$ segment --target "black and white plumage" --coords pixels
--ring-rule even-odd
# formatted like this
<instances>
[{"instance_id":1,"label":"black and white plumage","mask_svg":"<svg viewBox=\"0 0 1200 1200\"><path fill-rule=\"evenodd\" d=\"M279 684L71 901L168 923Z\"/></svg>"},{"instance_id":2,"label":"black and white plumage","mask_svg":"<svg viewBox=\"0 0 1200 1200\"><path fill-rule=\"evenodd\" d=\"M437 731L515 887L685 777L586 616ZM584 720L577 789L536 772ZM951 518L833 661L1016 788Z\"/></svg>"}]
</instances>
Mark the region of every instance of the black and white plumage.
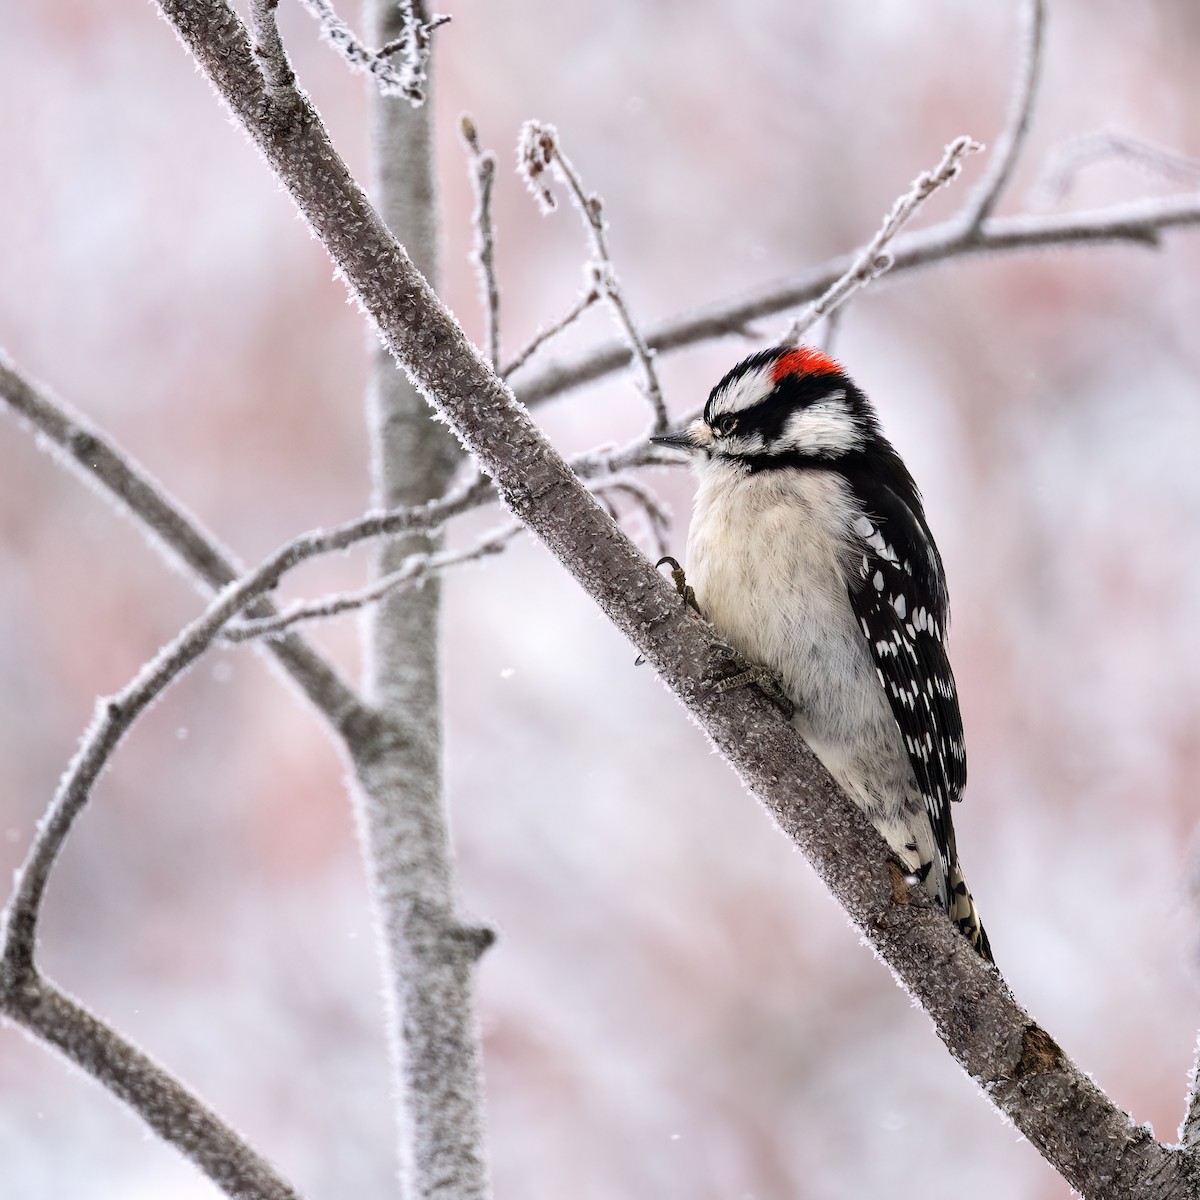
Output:
<instances>
[{"instance_id":1,"label":"black and white plumage","mask_svg":"<svg viewBox=\"0 0 1200 1200\"><path fill-rule=\"evenodd\" d=\"M985 957L992 955L958 862L950 809L966 787L966 757L957 695L946 649L948 599L941 558L927 524L921 497L904 463L884 436L871 405L838 364L818 350L782 347L764 351L736 365L713 389L701 418L683 432L656 440L691 452L699 484L688 541L686 572L701 611L740 655L777 673L796 708L795 724L831 774L866 813L893 849Z\"/></svg>"}]
</instances>

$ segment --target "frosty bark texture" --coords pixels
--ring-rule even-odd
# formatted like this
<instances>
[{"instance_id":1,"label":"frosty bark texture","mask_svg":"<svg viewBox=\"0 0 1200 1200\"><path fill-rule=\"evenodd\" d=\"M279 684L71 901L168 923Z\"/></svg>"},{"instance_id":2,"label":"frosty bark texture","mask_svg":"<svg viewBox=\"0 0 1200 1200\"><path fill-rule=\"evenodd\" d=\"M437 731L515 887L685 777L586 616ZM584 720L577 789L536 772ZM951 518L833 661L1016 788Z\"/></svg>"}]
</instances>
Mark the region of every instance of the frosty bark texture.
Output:
<instances>
[{"instance_id":1,"label":"frosty bark texture","mask_svg":"<svg viewBox=\"0 0 1200 1200\"><path fill-rule=\"evenodd\" d=\"M368 692L379 713L372 737L349 746L358 777L368 862L381 922L400 1124L400 1163L405 1196L475 1198L489 1194L483 1142L480 1048L473 1001L473 968L487 936L462 925L456 914L457 893L443 788L440 635L441 583L434 575L415 590L385 595L371 613L367 654ZM459 460L457 446L385 347L375 344L368 405L372 438L375 503L386 508L421 504L444 495ZM387 227L411 249L414 268L436 289L440 272L431 103L419 108L371 89L372 189ZM401 571L409 557L437 554L441 535L427 532L395 538L381 544L376 572L383 577ZM381 0L366 0L368 35L377 46L395 41L405 30L401 6Z\"/></svg>"},{"instance_id":2,"label":"frosty bark texture","mask_svg":"<svg viewBox=\"0 0 1200 1200\"><path fill-rule=\"evenodd\" d=\"M386 345L493 478L506 505L535 532L648 660L815 868L913 997L923 1006L956 1059L1074 1187L1090 1198L1194 1196L1198 1179L1191 1155L1161 1145L1114 1106L1017 1004L1003 981L897 871L882 841L856 807L841 794L793 730L766 701L753 696L721 696L705 686L712 634L703 623L680 607L677 596L589 495L462 333L370 206L329 142L315 112L306 103L292 121L275 120L239 19L221 0L159 0L160 7L268 161L328 249L352 293L377 324ZM386 741L398 733L385 727L361 730L355 754L369 789L394 787ZM418 954L436 957L447 949L434 913L431 941L413 941ZM415 933L431 914L411 912ZM1144 226L1142 237L1157 237L1158 225Z\"/></svg>"}]
</instances>

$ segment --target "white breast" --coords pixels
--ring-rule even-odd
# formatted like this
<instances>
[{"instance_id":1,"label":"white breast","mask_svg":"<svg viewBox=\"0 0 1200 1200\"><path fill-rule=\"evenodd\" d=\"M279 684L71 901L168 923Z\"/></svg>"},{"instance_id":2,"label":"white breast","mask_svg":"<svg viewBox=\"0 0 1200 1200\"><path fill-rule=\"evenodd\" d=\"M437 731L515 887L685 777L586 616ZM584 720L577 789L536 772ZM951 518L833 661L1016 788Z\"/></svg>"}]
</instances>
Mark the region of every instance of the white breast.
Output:
<instances>
[{"instance_id":1,"label":"white breast","mask_svg":"<svg viewBox=\"0 0 1200 1200\"><path fill-rule=\"evenodd\" d=\"M729 462L713 459L702 463L687 551L687 575L702 611L727 641L745 657L778 672L798 709L795 724L832 774L873 815L893 814L909 787L910 768L899 733L848 597L847 576L862 558L852 529L860 513L846 483L834 472L778 470L749 474Z\"/></svg>"}]
</instances>

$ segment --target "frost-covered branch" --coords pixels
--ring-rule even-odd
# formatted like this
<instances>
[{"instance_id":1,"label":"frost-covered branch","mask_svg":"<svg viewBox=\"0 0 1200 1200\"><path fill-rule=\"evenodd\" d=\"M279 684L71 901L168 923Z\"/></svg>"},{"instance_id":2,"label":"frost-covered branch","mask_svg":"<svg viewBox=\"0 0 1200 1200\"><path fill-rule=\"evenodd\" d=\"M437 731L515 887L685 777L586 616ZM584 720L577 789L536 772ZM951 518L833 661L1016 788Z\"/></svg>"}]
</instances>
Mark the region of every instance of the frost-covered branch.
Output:
<instances>
[{"instance_id":1,"label":"frost-covered branch","mask_svg":"<svg viewBox=\"0 0 1200 1200\"><path fill-rule=\"evenodd\" d=\"M893 259L886 249L902 228L928 198L959 176L964 157L982 150L981 145L969 137L962 135L947 145L939 163L931 170L920 173L913 181L907 191L896 200L873 238L859 253L849 268L824 291L790 326L783 340L788 344L798 344L802 336L823 317L831 315L843 306L853 294L891 268Z\"/></svg>"},{"instance_id":2,"label":"frost-covered branch","mask_svg":"<svg viewBox=\"0 0 1200 1200\"><path fill-rule=\"evenodd\" d=\"M838 789L793 729L766 700L753 694L721 694L711 687L713 630L679 603L678 597L578 481L448 314L355 184L312 107L287 131L263 118L263 91L242 25L222 0L158 0L161 9L288 190L326 248L351 292L370 314L386 344L493 480L504 502L545 544L650 663L811 863L871 943L929 1015L948 1048L993 1101L1076 1189L1091 1197L1191 1196L1197 1183L1192 1157L1163 1145L1118 1109L1017 1004L1002 980L907 877L860 810Z\"/></svg>"},{"instance_id":3,"label":"frost-covered branch","mask_svg":"<svg viewBox=\"0 0 1200 1200\"><path fill-rule=\"evenodd\" d=\"M0 350L0 400L39 435L38 444L113 501L122 513L132 516L153 547L171 567L183 564L187 574L210 590L222 588L244 574L236 559L156 480L110 438L48 388L26 377ZM318 710L339 730L354 722L364 712L360 700L326 660L298 636L271 642L270 650ZM256 616L268 616L274 611L267 600L260 600L249 611Z\"/></svg>"},{"instance_id":4,"label":"frost-covered branch","mask_svg":"<svg viewBox=\"0 0 1200 1200\"><path fill-rule=\"evenodd\" d=\"M519 168L543 213L555 208L555 199L544 176L550 169L560 178L581 215L593 245L592 287L606 298L633 357L641 369L644 393L653 411L652 433L659 434L667 430L670 423L652 352L634 320L620 284L608 249L602 201L599 195L587 192L576 169L562 151L556 128L531 120L522 127L518 148Z\"/></svg>"},{"instance_id":5,"label":"frost-covered branch","mask_svg":"<svg viewBox=\"0 0 1200 1200\"><path fill-rule=\"evenodd\" d=\"M1045 0L1026 0L1022 49L1007 123L992 149L982 179L968 198L960 217L968 231L978 231L985 220L990 216L1010 181L1030 126L1036 101L1040 77L1046 14Z\"/></svg>"},{"instance_id":6,"label":"frost-covered branch","mask_svg":"<svg viewBox=\"0 0 1200 1200\"><path fill-rule=\"evenodd\" d=\"M495 230L492 215L492 199L497 163L495 153L481 149L475 124L470 115L460 117L460 133L469 153L473 194L475 203L472 217L474 232L472 259L478 274L484 309L485 329L484 343L490 363L498 370L500 361L500 331L499 318L500 298L494 258Z\"/></svg>"},{"instance_id":7,"label":"frost-covered branch","mask_svg":"<svg viewBox=\"0 0 1200 1200\"><path fill-rule=\"evenodd\" d=\"M353 70L371 75L383 95L401 96L414 104L424 103L426 72L431 46L431 32L449 20L449 16L436 16L427 21L420 20L411 1L397 3L403 18L403 32L374 51L368 48L338 15L330 0L301 0L319 23L323 36Z\"/></svg>"},{"instance_id":8,"label":"frost-covered branch","mask_svg":"<svg viewBox=\"0 0 1200 1200\"><path fill-rule=\"evenodd\" d=\"M1172 197L1142 199L1093 210L1051 215L1033 214L988 219L972 234L958 215L916 233L901 234L891 245L891 265L882 283L886 286L911 271L964 259L1057 248L1089 248L1105 244L1125 244L1157 248L1167 230L1200 226L1200 192ZM790 279L766 285L731 299L664 320L646 329L645 340L650 349L661 355L716 339L745 336L752 322L793 309L818 297L850 269L860 252L854 252L813 267ZM624 339L616 339L558 363L550 363L516 388L518 398L529 408L627 368L633 357Z\"/></svg>"}]
</instances>

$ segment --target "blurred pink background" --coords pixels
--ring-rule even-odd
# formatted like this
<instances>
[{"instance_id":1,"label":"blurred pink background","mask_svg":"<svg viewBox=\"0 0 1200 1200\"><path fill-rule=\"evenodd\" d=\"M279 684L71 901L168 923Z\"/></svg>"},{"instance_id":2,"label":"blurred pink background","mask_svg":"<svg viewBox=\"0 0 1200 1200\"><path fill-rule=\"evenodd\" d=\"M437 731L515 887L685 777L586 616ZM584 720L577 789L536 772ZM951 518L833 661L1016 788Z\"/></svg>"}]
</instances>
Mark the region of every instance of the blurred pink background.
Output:
<instances>
[{"instance_id":1,"label":"blurred pink background","mask_svg":"<svg viewBox=\"0 0 1200 1200\"><path fill-rule=\"evenodd\" d=\"M923 1196L1062 1200L1068 1188L985 1102L815 879L624 642L539 546L524 544L451 576L445 597L448 772L465 910L501 931L479 974L495 1187L499 1199L858 1197L918 1185ZM1200 231L1169 233L1160 253L1124 246L962 263L879 285L853 303L836 346L921 482L948 568L972 782L956 818L963 861L1001 965L1020 999L1116 1102L1173 1140L1200 1022L1196 774L1200 765L1199 553ZM318 245L149 3L0 0L0 345L110 432L249 563L298 530L355 516L369 503L362 398L369 334ZM518 124L532 116L555 123L587 184L606 198L614 257L636 313L647 322L806 267L863 242L899 191L960 132L991 142L1007 109L1017 45L1016 4L633 2L594 6L465 1L435 38L446 297L473 336L482 332L468 250L470 197L455 118L468 109L501 162L496 204L505 350L511 353L578 295L585 241L570 209L542 219L510 169ZM312 714L251 649L211 654L139 726L102 782L52 881L40 951L45 971L190 1082L309 1198L395 1196L392 1119L373 930L339 757ZM15 868L98 695L119 688L200 603L135 530L0 413L0 874ZM1069 135L1107 127L1200 155L1200 11L1189 1L1058 0L1050 6L1043 93L1025 157L1001 212L1027 209L1046 152ZM23 1200L216 1197L216 1188L96 1086L9 1027L0 1029L0 1191ZM307 15L284 3L283 28L298 69L353 169L366 175L365 88L318 39ZM568 452L637 435L648 418L628 379L619 377L538 412ZM728 341L661 360L673 409L690 408L748 346ZM1173 191L1170 184L1114 163L1090 167L1061 209ZM284 594L307 597L363 579L362 551L299 572ZM349 675L358 676L357 625L347 618L313 634ZM691 487L684 473L649 478L676 511L673 548L682 551ZM597 309L565 344L592 345L612 332ZM929 205L922 223L953 212L967 194L961 183ZM454 532L460 542L497 518L487 512Z\"/></svg>"}]
</instances>

